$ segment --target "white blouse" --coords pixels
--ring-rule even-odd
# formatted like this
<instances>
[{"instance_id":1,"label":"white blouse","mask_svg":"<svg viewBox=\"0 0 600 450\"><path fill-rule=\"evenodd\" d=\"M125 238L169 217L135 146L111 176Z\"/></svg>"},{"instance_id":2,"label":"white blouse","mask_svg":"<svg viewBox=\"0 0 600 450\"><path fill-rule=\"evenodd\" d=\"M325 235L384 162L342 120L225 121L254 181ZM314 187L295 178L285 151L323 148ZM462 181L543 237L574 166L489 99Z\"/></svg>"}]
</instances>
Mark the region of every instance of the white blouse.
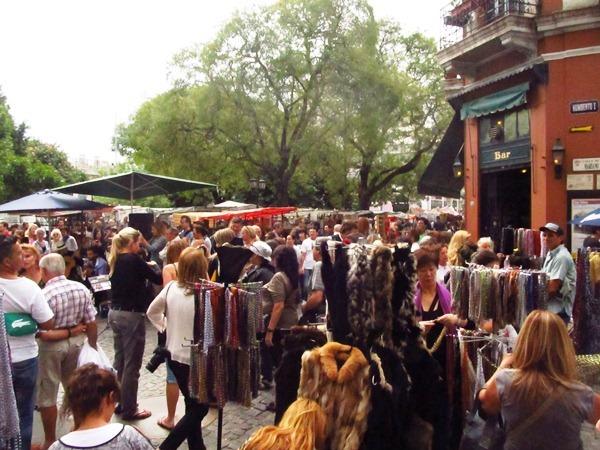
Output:
<instances>
[{"instance_id":1,"label":"white blouse","mask_svg":"<svg viewBox=\"0 0 600 450\"><path fill-rule=\"evenodd\" d=\"M167 335L166 344L167 348L171 354L171 358L180 363L190 365L190 349L182 345L189 345L189 340L193 338L194 302L194 293L186 294L186 290L178 285L177 281L170 281L161 291L152 302L147 311L147 317L156 329L161 332L167 330Z\"/></svg>"}]
</instances>

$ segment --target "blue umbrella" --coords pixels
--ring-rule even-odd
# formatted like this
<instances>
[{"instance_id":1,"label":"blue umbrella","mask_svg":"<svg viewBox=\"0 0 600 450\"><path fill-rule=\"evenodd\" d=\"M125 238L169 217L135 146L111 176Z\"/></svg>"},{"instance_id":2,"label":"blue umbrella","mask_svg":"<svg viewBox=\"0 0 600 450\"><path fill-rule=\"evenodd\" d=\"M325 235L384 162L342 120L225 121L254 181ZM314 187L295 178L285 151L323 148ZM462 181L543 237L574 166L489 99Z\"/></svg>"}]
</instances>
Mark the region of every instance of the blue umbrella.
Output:
<instances>
[{"instance_id":1,"label":"blue umbrella","mask_svg":"<svg viewBox=\"0 0 600 450\"><path fill-rule=\"evenodd\" d=\"M45 213L55 211L74 211L103 209L109 207L109 205L80 198L46 189L18 199L11 201L0 206L0 213Z\"/></svg>"},{"instance_id":2,"label":"blue umbrella","mask_svg":"<svg viewBox=\"0 0 600 450\"><path fill-rule=\"evenodd\" d=\"M569 223L582 226L600 226L600 207L590 212L583 217L574 219Z\"/></svg>"}]
</instances>

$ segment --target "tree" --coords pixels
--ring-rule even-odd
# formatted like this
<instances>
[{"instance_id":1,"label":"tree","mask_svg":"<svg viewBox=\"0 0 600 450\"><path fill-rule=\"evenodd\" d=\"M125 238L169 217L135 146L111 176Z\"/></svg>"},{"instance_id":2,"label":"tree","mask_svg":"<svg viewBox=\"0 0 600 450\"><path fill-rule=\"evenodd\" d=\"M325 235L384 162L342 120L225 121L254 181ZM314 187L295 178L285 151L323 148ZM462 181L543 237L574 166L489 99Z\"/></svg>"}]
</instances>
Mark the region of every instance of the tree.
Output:
<instances>
[{"instance_id":1,"label":"tree","mask_svg":"<svg viewBox=\"0 0 600 450\"><path fill-rule=\"evenodd\" d=\"M426 156L431 153L439 141L450 118L449 109L446 105L441 84L443 77L435 58L436 48L434 42L418 33L404 37L396 24L371 22L371 28L358 44L346 48L337 61L336 82L332 84L332 100L330 104L330 115L336 115L342 118L338 132L344 143L343 150L354 154L357 179L359 208L367 210L372 201L382 194L387 197L394 185L401 181L399 177L405 173L414 179L415 171Z\"/></svg>"},{"instance_id":2,"label":"tree","mask_svg":"<svg viewBox=\"0 0 600 450\"><path fill-rule=\"evenodd\" d=\"M290 187L303 159L320 146L332 129L332 124L324 122L320 110L327 84L334 70L334 55L358 29L373 19L371 7L363 0L294 0L278 2L274 5L243 16L238 15L226 25L213 42L201 50L184 52L177 59L179 66L186 75L185 84L204 83L210 86L215 137L251 171L266 179L275 191L275 201L282 204L290 203Z\"/></svg>"},{"instance_id":3,"label":"tree","mask_svg":"<svg viewBox=\"0 0 600 450\"><path fill-rule=\"evenodd\" d=\"M23 123L15 127L6 98L0 94L0 201L11 200L45 188L51 188L64 184L77 182L85 180L85 175L70 164L67 155L54 146L26 137L27 124Z\"/></svg>"}]
</instances>

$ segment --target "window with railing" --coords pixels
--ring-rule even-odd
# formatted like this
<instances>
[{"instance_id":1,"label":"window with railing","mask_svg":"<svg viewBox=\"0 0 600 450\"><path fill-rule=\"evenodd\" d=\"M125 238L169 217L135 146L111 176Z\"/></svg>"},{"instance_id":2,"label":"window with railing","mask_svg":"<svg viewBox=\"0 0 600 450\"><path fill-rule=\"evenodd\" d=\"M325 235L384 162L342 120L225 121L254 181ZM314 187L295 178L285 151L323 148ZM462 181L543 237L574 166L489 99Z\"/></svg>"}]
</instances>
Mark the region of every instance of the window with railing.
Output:
<instances>
[{"instance_id":1,"label":"window with railing","mask_svg":"<svg viewBox=\"0 0 600 450\"><path fill-rule=\"evenodd\" d=\"M441 13L442 17L442 31L440 39L440 47L443 49L463 39L471 34L478 29L508 15L515 15L527 17L535 17L538 13L540 0L454 0L442 9Z\"/></svg>"}]
</instances>

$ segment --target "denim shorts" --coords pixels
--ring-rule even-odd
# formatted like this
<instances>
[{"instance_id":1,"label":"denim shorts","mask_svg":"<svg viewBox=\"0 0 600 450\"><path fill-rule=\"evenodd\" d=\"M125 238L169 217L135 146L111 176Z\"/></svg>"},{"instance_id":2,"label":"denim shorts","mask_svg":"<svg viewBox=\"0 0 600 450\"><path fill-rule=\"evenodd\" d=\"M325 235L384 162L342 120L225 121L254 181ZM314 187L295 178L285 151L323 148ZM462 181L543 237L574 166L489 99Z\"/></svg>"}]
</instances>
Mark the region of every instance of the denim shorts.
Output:
<instances>
[{"instance_id":1,"label":"denim shorts","mask_svg":"<svg viewBox=\"0 0 600 450\"><path fill-rule=\"evenodd\" d=\"M169 384L177 384L177 382L176 378L174 374L169 366L168 361L164 361L166 362L166 382Z\"/></svg>"}]
</instances>

